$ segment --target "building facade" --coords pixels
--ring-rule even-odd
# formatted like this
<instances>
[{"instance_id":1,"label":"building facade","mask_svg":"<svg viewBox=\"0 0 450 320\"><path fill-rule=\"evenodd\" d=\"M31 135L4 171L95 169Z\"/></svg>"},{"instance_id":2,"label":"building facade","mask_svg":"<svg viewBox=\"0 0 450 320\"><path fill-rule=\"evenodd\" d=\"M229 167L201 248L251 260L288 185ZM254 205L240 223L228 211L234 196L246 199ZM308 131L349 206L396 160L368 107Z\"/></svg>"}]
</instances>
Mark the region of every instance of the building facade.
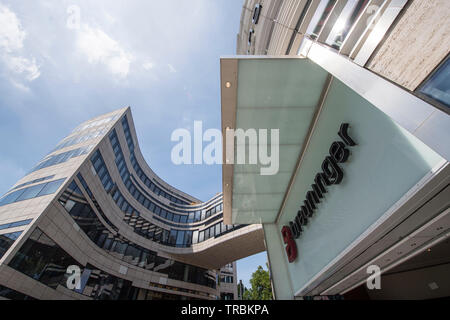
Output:
<instances>
[{"instance_id":1,"label":"building facade","mask_svg":"<svg viewBox=\"0 0 450 320\"><path fill-rule=\"evenodd\" d=\"M236 259L264 250L261 225L227 225L223 223L223 202L221 192L205 203L167 184L152 171L143 158L139 148L130 108L124 108L85 122L76 128L0 199L0 297L10 299L204 299L237 298Z\"/></svg>"},{"instance_id":2,"label":"building facade","mask_svg":"<svg viewBox=\"0 0 450 320\"><path fill-rule=\"evenodd\" d=\"M228 162L223 167L224 223L262 223L268 255L274 294L277 299L347 298L352 299L430 299L450 296L450 215L449 163L450 157L450 70L449 63L450 41L450 2L443 0L302 0L244 1L237 43L238 56L221 58L222 130L241 128L279 129L279 171L276 175L260 176L249 166Z\"/></svg>"}]
</instances>

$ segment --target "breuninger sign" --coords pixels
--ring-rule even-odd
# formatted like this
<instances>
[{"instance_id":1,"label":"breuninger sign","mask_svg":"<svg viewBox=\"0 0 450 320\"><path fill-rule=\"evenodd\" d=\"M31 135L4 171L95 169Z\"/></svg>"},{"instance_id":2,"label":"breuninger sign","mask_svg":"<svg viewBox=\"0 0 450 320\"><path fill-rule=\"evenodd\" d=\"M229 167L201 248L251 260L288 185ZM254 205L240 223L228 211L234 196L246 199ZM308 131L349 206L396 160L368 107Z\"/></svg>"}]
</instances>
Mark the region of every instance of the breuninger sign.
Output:
<instances>
[{"instance_id":1,"label":"breuninger sign","mask_svg":"<svg viewBox=\"0 0 450 320\"><path fill-rule=\"evenodd\" d=\"M297 213L293 221L289 221L289 226L284 226L281 230L283 240L286 245L285 249L290 263L294 262L297 257L297 247L294 239L297 239L303 231L302 227L308 223L308 219L312 217L313 213L317 209L317 205L327 192L327 187L336 184L340 184L343 178L343 172L338 164L346 162L350 154L348 146L352 147L356 145L354 141L348 134L349 123L342 123L338 134L342 141L336 141L331 144L328 155L323 162L321 167L322 171L316 174L314 182L311 186L311 190L306 193L306 198Z\"/></svg>"}]
</instances>

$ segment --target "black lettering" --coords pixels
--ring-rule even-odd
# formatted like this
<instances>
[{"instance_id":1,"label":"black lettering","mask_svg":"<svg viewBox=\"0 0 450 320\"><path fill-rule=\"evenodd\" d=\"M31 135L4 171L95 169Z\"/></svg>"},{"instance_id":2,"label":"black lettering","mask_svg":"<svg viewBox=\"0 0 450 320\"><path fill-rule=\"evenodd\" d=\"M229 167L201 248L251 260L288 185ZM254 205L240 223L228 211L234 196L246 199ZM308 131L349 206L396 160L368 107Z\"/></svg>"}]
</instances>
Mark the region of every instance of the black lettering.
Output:
<instances>
[{"instance_id":1,"label":"black lettering","mask_svg":"<svg viewBox=\"0 0 450 320\"><path fill-rule=\"evenodd\" d=\"M311 186L314 192L318 198L323 198L323 194L319 187L318 188L317 184L312 184Z\"/></svg>"},{"instance_id":2,"label":"black lettering","mask_svg":"<svg viewBox=\"0 0 450 320\"><path fill-rule=\"evenodd\" d=\"M306 197L310 202L313 206L315 210L316 208L315 204L319 204L320 202L319 198L315 193L314 191L308 191Z\"/></svg>"},{"instance_id":3,"label":"black lettering","mask_svg":"<svg viewBox=\"0 0 450 320\"><path fill-rule=\"evenodd\" d=\"M355 146L356 144L352 138L348 135L348 131L349 125L348 123L342 123L339 131L338 134L342 139L348 146Z\"/></svg>"},{"instance_id":4,"label":"black lettering","mask_svg":"<svg viewBox=\"0 0 450 320\"><path fill-rule=\"evenodd\" d=\"M322 193L326 193L327 191L325 187L331 185L330 181L327 178L324 173L317 173L314 182L315 180L315 183L319 188Z\"/></svg>"},{"instance_id":5,"label":"black lettering","mask_svg":"<svg viewBox=\"0 0 450 320\"><path fill-rule=\"evenodd\" d=\"M284 242L289 243L286 247L289 262L293 262L297 256L296 245L292 238L298 238L303 231L303 226L307 225L309 217L310 219L321 200L327 192L327 186L341 183L343 176L343 172L338 164L346 162L350 154L346 146L356 146L355 142L348 134L349 123L342 123L338 134L344 142L336 141L332 143L329 150L329 154L323 162L321 167L323 171L316 174L315 178L310 190L306 194L306 198L297 213L293 221L289 222L289 226L283 227L282 231Z\"/></svg>"},{"instance_id":6,"label":"black lettering","mask_svg":"<svg viewBox=\"0 0 450 320\"><path fill-rule=\"evenodd\" d=\"M328 180L331 184L338 184L342 181L343 177L343 173L339 166L336 163L332 157L329 156L328 155L322 164L322 169Z\"/></svg>"},{"instance_id":7,"label":"black lettering","mask_svg":"<svg viewBox=\"0 0 450 320\"><path fill-rule=\"evenodd\" d=\"M330 147L329 152L331 157L338 163L342 163L346 162L348 158L350 153L348 149L345 148L345 144L342 142L335 141Z\"/></svg>"},{"instance_id":8,"label":"black lettering","mask_svg":"<svg viewBox=\"0 0 450 320\"><path fill-rule=\"evenodd\" d=\"M304 205L306 209L305 213L306 213L308 218L310 218L313 214L313 208L310 202L306 199L305 201L304 199Z\"/></svg>"},{"instance_id":9,"label":"black lettering","mask_svg":"<svg viewBox=\"0 0 450 320\"><path fill-rule=\"evenodd\" d=\"M303 209L300 209L297 213L296 219L297 218L298 218L300 222L301 225L304 226L302 225L307 225L308 221L307 215L306 214L303 210ZM303 208L303 206L301 207Z\"/></svg>"},{"instance_id":10,"label":"black lettering","mask_svg":"<svg viewBox=\"0 0 450 320\"><path fill-rule=\"evenodd\" d=\"M298 238L300 236L300 232L296 223L291 221L290 223L289 221L289 226L293 237L296 238Z\"/></svg>"}]
</instances>

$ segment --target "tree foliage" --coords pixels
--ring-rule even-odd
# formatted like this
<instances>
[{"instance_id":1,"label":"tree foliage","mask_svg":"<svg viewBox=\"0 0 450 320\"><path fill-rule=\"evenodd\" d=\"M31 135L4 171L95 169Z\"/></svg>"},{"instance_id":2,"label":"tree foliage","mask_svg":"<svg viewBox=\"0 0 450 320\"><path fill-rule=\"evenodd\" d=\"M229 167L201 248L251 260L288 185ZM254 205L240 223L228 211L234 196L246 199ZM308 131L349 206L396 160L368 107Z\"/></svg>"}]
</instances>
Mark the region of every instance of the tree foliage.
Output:
<instances>
[{"instance_id":1,"label":"tree foliage","mask_svg":"<svg viewBox=\"0 0 450 320\"><path fill-rule=\"evenodd\" d=\"M257 270L252 274L252 278L250 279L251 289L244 288L243 300L272 300L272 291L270 279L269 272L262 267L263 266L258 266Z\"/></svg>"}]
</instances>

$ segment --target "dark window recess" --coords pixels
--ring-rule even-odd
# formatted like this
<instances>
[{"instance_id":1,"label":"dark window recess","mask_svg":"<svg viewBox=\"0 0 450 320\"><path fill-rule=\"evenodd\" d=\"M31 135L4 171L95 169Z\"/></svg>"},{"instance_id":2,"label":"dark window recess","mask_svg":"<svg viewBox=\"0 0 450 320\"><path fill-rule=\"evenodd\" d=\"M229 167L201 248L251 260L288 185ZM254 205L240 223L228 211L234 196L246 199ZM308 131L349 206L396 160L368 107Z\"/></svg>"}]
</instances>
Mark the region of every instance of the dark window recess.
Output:
<instances>
[{"instance_id":1,"label":"dark window recess","mask_svg":"<svg viewBox=\"0 0 450 320\"><path fill-rule=\"evenodd\" d=\"M9 266L52 288L56 288L60 284L66 286L67 276L66 271L68 266L73 265L81 265L63 250L51 239L43 233L40 229L36 228L27 240L12 259Z\"/></svg>"},{"instance_id":2,"label":"dark window recess","mask_svg":"<svg viewBox=\"0 0 450 320\"><path fill-rule=\"evenodd\" d=\"M254 30L252 29L249 30L248 44L251 44L252 35L254 34Z\"/></svg>"},{"instance_id":3,"label":"dark window recess","mask_svg":"<svg viewBox=\"0 0 450 320\"><path fill-rule=\"evenodd\" d=\"M255 24L257 24L259 20L261 11L262 9L262 5L260 4L256 4L253 12L252 22Z\"/></svg>"},{"instance_id":4,"label":"dark window recess","mask_svg":"<svg viewBox=\"0 0 450 320\"><path fill-rule=\"evenodd\" d=\"M0 235L0 260L6 252L12 245L19 236L21 235L22 231L18 231L18 232L4 234Z\"/></svg>"},{"instance_id":5,"label":"dark window recess","mask_svg":"<svg viewBox=\"0 0 450 320\"><path fill-rule=\"evenodd\" d=\"M2 285L0 285L0 297L3 297L12 300L36 300L35 298L31 297L19 292L9 288Z\"/></svg>"}]
</instances>

